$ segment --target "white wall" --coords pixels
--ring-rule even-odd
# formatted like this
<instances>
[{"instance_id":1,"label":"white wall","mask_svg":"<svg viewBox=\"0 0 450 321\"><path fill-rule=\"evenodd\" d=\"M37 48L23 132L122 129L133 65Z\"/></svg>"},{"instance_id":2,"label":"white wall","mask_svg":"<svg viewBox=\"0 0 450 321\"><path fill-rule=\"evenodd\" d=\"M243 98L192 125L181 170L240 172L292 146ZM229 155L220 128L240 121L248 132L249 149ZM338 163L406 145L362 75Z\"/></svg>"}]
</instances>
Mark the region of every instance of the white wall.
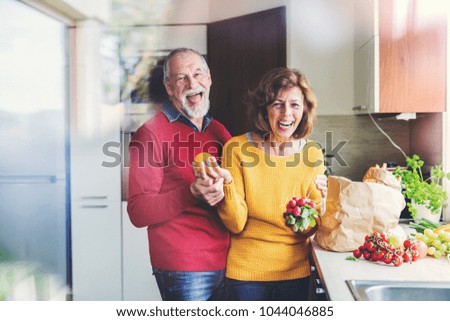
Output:
<instances>
[{"instance_id":1,"label":"white wall","mask_svg":"<svg viewBox=\"0 0 450 321\"><path fill-rule=\"evenodd\" d=\"M248 14L265 10L272 8L283 6L287 6L290 0L230 0L210 0L210 14L209 12L211 22L222 20L242 15Z\"/></svg>"},{"instance_id":2,"label":"white wall","mask_svg":"<svg viewBox=\"0 0 450 321\"><path fill-rule=\"evenodd\" d=\"M39 8L47 8L74 20L95 19L105 23L109 21L111 17L111 0L97 0L93 1L89 0L21 0Z\"/></svg>"},{"instance_id":3,"label":"white wall","mask_svg":"<svg viewBox=\"0 0 450 321\"><path fill-rule=\"evenodd\" d=\"M333 115L352 114L353 100L353 9L352 0L291 0L288 9L288 67L296 68L304 72L319 100L318 111L319 115Z\"/></svg>"}]
</instances>

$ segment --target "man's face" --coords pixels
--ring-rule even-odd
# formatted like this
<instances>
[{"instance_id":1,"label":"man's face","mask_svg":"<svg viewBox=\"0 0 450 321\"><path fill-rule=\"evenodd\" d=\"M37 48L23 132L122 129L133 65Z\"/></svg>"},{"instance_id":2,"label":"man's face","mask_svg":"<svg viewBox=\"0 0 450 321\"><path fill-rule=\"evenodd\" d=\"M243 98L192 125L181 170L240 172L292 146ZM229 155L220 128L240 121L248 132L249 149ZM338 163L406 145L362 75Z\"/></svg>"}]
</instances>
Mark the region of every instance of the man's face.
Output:
<instances>
[{"instance_id":1,"label":"man's face","mask_svg":"<svg viewBox=\"0 0 450 321\"><path fill-rule=\"evenodd\" d=\"M175 55L170 60L169 77L169 81L163 81L168 94L172 97L172 101L175 107L192 119L196 119L204 117L209 109L209 99L210 87L212 83L209 71L206 71L201 59L196 54L188 52Z\"/></svg>"}]
</instances>

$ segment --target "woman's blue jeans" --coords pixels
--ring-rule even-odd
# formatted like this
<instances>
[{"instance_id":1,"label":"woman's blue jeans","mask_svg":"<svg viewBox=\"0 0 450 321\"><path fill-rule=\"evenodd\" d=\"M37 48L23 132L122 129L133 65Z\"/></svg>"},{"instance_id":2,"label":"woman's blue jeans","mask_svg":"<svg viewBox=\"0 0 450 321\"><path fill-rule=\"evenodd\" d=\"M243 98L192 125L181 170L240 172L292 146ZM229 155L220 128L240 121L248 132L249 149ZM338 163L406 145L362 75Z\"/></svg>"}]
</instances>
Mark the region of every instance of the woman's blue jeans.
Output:
<instances>
[{"instance_id":1,"label":"woman's blue jeans","mask_svg":"<svg viewBox=\"0 0 450 321\"><path fill-rule=\"evenodd\" d=\"M283 281L269 281L265 282L253 281L242 281L231 279L227 279L229 295L229 299L233 301L304 301L308 300L309 286L309 277Z\"/></svg>"},{"instance_id":2,"label":"woman's blue jeans","mask_svg":"<svg viewBox=\"0 0 450 321\"><path fill-rule=\"evenodd\" d=\"M205 300L218 301L227 300L227 292L225 283L224 270L201 272L188 272L168 271L153 269L153 273L156 279L161 296L164 301L207 301Z\"/></svg>"}]
</instances>

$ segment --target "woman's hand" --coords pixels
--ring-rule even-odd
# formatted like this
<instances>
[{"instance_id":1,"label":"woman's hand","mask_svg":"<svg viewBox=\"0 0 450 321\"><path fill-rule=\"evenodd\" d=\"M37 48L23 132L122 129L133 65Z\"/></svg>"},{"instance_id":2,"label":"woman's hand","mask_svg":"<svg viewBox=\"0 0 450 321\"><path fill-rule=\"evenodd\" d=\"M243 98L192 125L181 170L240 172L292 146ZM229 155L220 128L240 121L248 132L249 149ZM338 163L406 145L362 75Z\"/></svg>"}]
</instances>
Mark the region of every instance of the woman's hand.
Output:
<instances>
[{"instance_id":1,"label":"woman's hand","mask_svg":"<svg viewBox=\"0 0 450 321\"><path fill-rule=\"evenodd\" d=\"M317 189L321 191L322 197L323 198L325 199L327 197L327 193L328 187L327 188L328 180L326 175L320 175L316 178L315 182Z\"/></svg>"}]
</instances>

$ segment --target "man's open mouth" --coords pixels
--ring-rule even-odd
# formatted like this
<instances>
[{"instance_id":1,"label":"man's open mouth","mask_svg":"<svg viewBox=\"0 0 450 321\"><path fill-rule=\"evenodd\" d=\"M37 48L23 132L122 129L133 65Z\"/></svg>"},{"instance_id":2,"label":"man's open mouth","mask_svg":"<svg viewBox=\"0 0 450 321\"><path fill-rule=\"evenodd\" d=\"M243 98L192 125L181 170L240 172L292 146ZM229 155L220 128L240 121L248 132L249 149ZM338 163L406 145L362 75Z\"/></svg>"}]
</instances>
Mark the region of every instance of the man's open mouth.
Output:
<instances>
[{"instance_id":1,"label":"man's open mouth","mask_svg":"<svg viewBox=\"0 0 450 321\"><path fill-rule=\"evenodd\" d=\"M191 103L196 103L200 101L201 101L202 98L204 93L200 91L201 92L197 92L186 95L186 99Z\"/></svg>"}]
</instances>

